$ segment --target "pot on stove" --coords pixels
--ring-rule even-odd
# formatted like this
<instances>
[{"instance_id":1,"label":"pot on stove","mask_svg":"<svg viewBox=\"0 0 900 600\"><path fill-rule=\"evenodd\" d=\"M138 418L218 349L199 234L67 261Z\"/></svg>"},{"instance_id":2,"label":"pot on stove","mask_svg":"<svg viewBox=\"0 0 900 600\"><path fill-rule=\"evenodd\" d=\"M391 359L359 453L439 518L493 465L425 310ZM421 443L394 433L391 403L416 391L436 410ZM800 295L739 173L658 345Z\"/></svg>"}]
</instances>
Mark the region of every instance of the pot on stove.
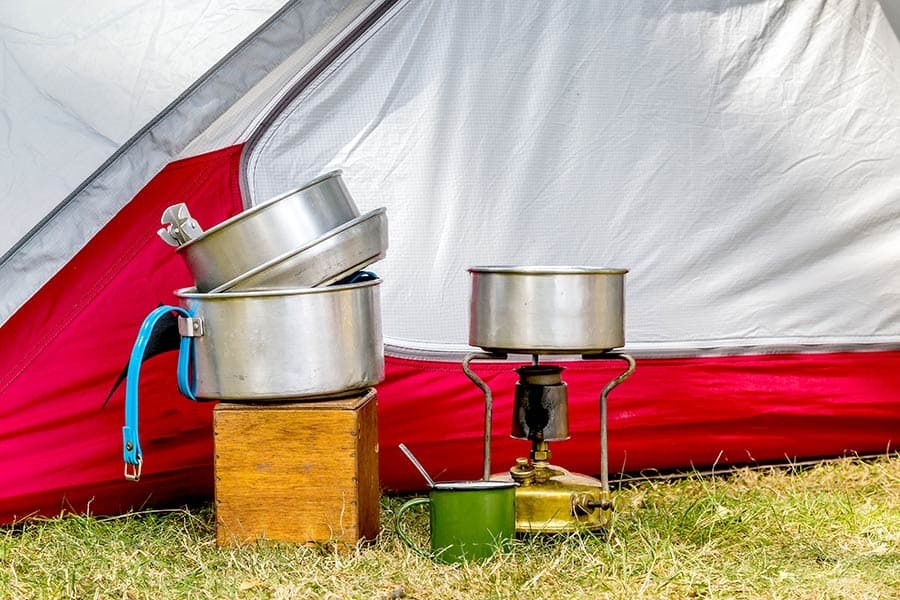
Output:
<instances>
[{"instance_id":1,"label":"pot on stove","mask_svg":"<svg viewBox=\"0 0 900 600\"><path fill-rule=\"evenodd\" d=\"M624 279L627 269L572 266L479 266L468 269L472 276L470 315L469 344L491 352L533 354L599 354L624 345Z\"/></svg>"}]
</instances>

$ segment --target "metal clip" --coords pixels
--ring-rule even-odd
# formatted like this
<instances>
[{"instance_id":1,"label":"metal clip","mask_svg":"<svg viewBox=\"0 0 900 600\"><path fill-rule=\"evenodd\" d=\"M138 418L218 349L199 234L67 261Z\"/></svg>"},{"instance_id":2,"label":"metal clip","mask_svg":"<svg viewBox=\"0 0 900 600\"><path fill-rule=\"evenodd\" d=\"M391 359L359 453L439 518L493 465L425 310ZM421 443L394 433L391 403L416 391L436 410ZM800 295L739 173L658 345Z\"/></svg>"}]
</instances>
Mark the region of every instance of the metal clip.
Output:
<instances>
[{"instance_id":1,"label":"metal clip","mask_svg":"<svg viewBox=\"0 0 900 600\"><path fill-rule=\"evenodd\" d=\"M198 237L204 232L196 220L192 218L185 204L180 203L169 207L165 210L161 218L161 224L167 226L157 231L158 235L168 244L175 247L182 245Z\"/></svg>"},{"instance_id":2,"label":"metal clip","mask_svg":"<svg viewBox=\"0 0 900 600\"><path fill-rule=\"evenodd\" d=\"M204 335L204 332L201 318L197 317L185 318L187 317L178 316L178 330L181 337L199 337Z\"/></svg>"},{"instance_id":3,"label":"metal clip","mask_svg":"<svg viewBox=\"0 0 900 600\"><path fill-rule=\"evenodd\" d=\"M136 482L140 480L142 467L142 458L138 456L137 460L137 464L131 465L127 462L125 463L124 474L125 479L130 481L134 481ZM133 466L133 470L130 474L129 470L129 466Z\"/></svg>"}]
</instances>

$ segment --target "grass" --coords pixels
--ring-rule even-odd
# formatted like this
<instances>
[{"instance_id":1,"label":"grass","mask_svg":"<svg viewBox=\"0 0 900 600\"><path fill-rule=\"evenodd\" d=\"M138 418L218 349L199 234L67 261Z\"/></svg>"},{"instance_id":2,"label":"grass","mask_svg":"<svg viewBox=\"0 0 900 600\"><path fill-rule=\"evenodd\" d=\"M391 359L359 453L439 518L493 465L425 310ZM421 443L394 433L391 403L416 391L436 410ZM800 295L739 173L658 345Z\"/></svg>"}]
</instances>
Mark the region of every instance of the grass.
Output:
<instances>
[{"instance_id":1,"label":"grass","mask_svg":"<svg viewBox=\"0 0 900 600\"><path fill-rule=\"evenodd\" d=\"M342 553L329 548L266 544L238 549L216 549L212 509L147 512L110 518L75 516L31 522L0 529L0 597L23 598L525 598L900 598L900 454L869 461L846 459L807 469L742 470L727 477L695 476L675 481L641 481L617 491L618 516L607 538L585 534L521 539L509 554L494 557L482 563L448 566L435 564L410 552L394 534L393 515L403 499L385 498L382 504L382 534L376 542ZM411 524L413 533L426 540L425 516Z\"/></svg>"}]
</instances>

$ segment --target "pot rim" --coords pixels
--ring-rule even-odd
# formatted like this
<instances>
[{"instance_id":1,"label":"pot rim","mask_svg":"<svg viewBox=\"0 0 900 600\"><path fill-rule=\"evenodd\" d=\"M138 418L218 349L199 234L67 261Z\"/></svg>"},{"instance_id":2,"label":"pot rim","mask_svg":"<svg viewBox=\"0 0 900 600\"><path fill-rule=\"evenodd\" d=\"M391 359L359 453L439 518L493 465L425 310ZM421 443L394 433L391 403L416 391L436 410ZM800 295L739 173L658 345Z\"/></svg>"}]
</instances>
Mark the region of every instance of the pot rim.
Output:
<instances>
[{"instance_id":1,"label":"pot rim","mask_svg":"<svg viewBox=\"0 0 900 600\"><path fill-rule=\"evenodd\" d=\"M358 217L326 232L320 236L296 248L267 261L213 288L209 293L217 293L229 291L248 279L282 262L305 252L333 238L386 213L386 207L381 207Z\"/></svg>"},{"instance_id":2,"label":"pot rim","mask_svg":"<svg viewBox=\"0 0 900 600\"><path fill-rule=\"evenodd\" d=\"M493 266L473 266L466 269L473 274L501 274L526 276L531 275L559 275L563 276L572 275L623 275L628 273L628 269L607 267L581 266L551 266L547 265L537 266L491 265Z\"/></svg>"},{"instance_id":3,"label":"pot rim","mask_svg":"<svg viewBox=\"0 0 900 600\"><path fill-rule=\"evenodd\" d=\"M441 491L481 491L512 488L516 487L516 483L512 481L478 480L465 480L461 481L436 482L432 490Z\"/></svg>"},{"instance_id":4,"label":"pot rim","mask_svg":"<svg viewBox=\"0 0 900 600\"><path fill-rule=\"evenodd\" d=\"M310 187L329 179L342 175L342 170L336 169L316 177L299 187L283 193L266 201L251 207L225 220L202 232L202 234L177 247L175 252L179 252L205 239L227 227L269 207L274 204Z\"/></svg>"},{"instance_id":5,"label":"pot rim","mask_svg":"<svg viewBox=\"0 0 900 600\"><path fill-rule=\"evenodd\" d=\"M382 281L381 277L372 280L347 284L316 287L266 289L228 292L197 292L195 286L176 289L173 294L180 299L187 299L211 301L222 300L233 300L250 297L266 297L289 296L309 294L336 293L360 288L378 286Z\"/></svg>"}]
</instances>

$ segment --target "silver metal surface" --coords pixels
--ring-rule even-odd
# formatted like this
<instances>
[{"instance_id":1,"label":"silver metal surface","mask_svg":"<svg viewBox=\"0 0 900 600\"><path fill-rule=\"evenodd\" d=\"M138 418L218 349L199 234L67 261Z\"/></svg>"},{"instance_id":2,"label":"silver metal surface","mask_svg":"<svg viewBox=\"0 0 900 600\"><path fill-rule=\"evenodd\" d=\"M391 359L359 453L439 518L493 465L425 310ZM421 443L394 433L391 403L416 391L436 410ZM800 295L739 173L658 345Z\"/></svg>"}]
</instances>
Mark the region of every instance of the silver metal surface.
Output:
<instances>
[{"instance_id":1,"label":"silver metal surface","mask_svg":"<svg viewBox=\"0 0 900 600\"><path fill-rule=\"evenodd\" d=\"M383 258L388 246L388 228L385 208L379 208L342 225L284 255L262 264L232 280L216 287L211 292L237 291L329 285Z\"/></svg>"},{"instance_id":2,"label":"silver metal surface","mask_svg":"<svg viewBox=\"0 0 900 600\"><path fill-rule=\"evenodd\" d=\"M430 488L436 487L434 481L422 465L409 449L408 449L404 443L400 443L399 448L419 472L427 482Z\"/></svg>"},{"instance_id":3,"label":"silver metal surface","mask_svg":"<svg viewBox=\"0 0 900 600\"><path fill-rule=\"evenodd\" d=\"M198 337L203 335L203 327L202 320L198 318L189 318L178 316L177 318L178 332L181 337Z\"/></svg>"},{"instance_id":4,"label":"silver metal surface","mask_svg":"<svg viewBox=\"0 0 900 600\"><path fill-rule=\"evenodd\" d=\"M171 246L177 247L187 242L200 236L203 232L197 221L191 217L186 205L183 202L169 207L165 210L161 218L161 224L166 225L166 227L159 229L157 233L161 239Z\"/></svg>"},{"instance_id":5,"label":"silver metal surface","mask_svg":"<svg viewBox=\"0 0 900 600\"><path fill-rule=\"evenodd\" d=\"M477 352L466 355L462 363L462 367L464 372L471 381L483 392L485 401L484 434L483 457L483 480L487 482L490 478L490 473L492 425L492 393L489 386L471 369L470 362L475 359L490 360L505 360L506 354L478 353Z\"/></svg>"},{"instance_id":6,"label":"silver metal surface","mask_svg":"<svg viewBox=\"0 0 900 600\"><path fill-rule=\"evenodd\" d=\"M499 266L495 267L473 267L468 270L472 275L469 344L493 352L532 354L579 354L604 352L624 345L624 277L628 270L586 267L546 266Z\"/></svg>"},{"instance_id":7,"label":"silver metal surface","mask_svg":"<svg viewBox=\"0 0 900 600\"><path fill-rule=\"evenodd\" d=\"M359 212L337 170L313 180L302 187L255 206L209 229L198 237L176 249L184 258L200 292L209 291L279 257L283 257L345 223L359 217Z\"/></svg>"},{"instance_id":8,"label":"silver metal surface","mask_svg":"<svg viewBox=\"0 0 900 600\"><path fill-rule=\"evenodd\" d=\"M633 374L636 366L635 360L629 355L622 353L611 353L592 356L585 356L586 359L620 359L625 361L628 365L627 369L607 384L601 392L600 401L600 451L601 473L601 484L603 492L609 492L608 455L607 398L609 393L616 387Z\"/></svg>"},{"instance_id":9,"label":"silver metal surface","mask_svg":"<svg viewBox=\"0 0 900 600\"><path fill-rule=\"evenodd\" d=\"M193 287L174 292L184 307L203 322L203 335L194 339L194 368L196 375L196 396L200 398L241 401L260 401L290 398L294 399L338 395L373 386L384 379L384 364L379 289L380 279L353 284L302 289L213 294L197 293Z\"/></svg>"}]
</instances>

